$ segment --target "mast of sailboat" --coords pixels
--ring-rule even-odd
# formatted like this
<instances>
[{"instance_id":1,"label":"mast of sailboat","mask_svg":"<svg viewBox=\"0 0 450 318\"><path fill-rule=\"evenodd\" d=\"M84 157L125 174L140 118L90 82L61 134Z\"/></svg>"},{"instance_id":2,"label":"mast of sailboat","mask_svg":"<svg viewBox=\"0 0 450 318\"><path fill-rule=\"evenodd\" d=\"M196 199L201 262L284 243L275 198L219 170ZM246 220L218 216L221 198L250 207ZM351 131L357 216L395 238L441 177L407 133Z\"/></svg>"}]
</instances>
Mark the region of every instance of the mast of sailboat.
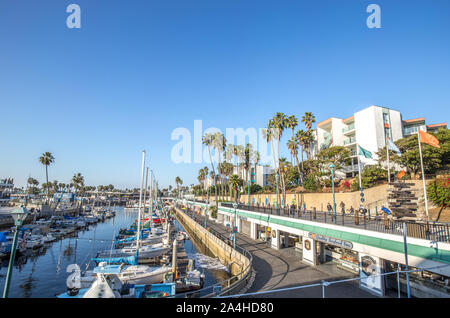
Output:
<instances>
[{"instance_id":1,"label":"mast of sailboat","mask_svg":"<svg viewBox=\"0 0 450 318\"><path fill-rule=\"evenodd\" d=\"M147 188L148 174L148 166L146 169L145 182L145 184L143 198L143 205L144 215L145 215L146 199Z\"/></svg>"},{"instance_id":2,"label":"mast of sailboat","mask_svg":"<svg viewBox=\"0 0 450 318\"><path fill-rule=\"evenodd\" d=\"M136 241L137 239L136 250L136 259L138 260L139 251L140 235L141 212L142 204L142 194L144 177L145 159L145 157L146 153L144 149L142 152L142 163L141 176L140 189L139 204L138 219L137 236Z\"/></svg>"},{"instance_id":3,"label":"mast of sailboat","mask_svg":"<svg viewBox=\"0 0 450 318\"><path fill-rule=\"evenodd\" d=\"M149 206L149 210L150 214L152 213L153 209L153 192L152 194L153 186L153 172L151 169L150 174L150 181L149 198L150 199Z\"/></svg>"}]
</instances>

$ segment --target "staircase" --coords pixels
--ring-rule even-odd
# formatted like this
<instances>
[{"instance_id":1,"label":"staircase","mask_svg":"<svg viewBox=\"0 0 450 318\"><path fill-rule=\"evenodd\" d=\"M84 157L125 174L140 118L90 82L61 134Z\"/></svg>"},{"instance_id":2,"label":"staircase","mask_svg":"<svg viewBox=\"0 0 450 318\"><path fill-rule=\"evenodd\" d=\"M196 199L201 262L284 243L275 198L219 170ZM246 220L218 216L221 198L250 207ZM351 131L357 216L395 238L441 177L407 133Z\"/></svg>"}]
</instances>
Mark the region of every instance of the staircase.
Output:
<instances>
[{"instance_id":1,"label":"staircase","mask_svg":"<svg viewBox=\"0 0 450 318\"><path fill-rule=\"evenodd\" d=\"M390 187L388 191L388 198L389 208L391 211L394 218L399 219L407 219L419 221L424 221L426 218L422 210L423 209L419 209L418 201L419 199L416 195L420 195L418 189L414 188L416 183L398 182L389 182Z\"/></svg>"}]
</instances>

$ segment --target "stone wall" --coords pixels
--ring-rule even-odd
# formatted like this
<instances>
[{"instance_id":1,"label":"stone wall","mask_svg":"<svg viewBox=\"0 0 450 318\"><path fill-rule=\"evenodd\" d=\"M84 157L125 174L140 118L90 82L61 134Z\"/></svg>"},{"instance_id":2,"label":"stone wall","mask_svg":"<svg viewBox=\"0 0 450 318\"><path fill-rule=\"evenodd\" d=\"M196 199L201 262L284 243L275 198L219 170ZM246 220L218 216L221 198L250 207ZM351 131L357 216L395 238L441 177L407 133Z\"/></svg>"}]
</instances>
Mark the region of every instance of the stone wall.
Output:
<instances>
[{"instance_id":1,"label":"stone wall","mask_svg":"<svg viewBox=\"0 0 450 318\"><path fill-rule=\"evenodd\" d=\"M176 218L190 236L196 240L202 242L209 251L219 259L221 263L225 264L229 269L232 276L240 274L240 278L244 276L243 270L247 268L249 269L250 261L246 256L238 252L208 231L203 227L194 221L184 213L180 209L176 208Z\"/></svg>"},{"instance_id":2,"label":"stone wall","mask_svg":"<svg viewBox=\"0 0 450 318\"><path fill-rule=\"evenodd\" d=\"M296 201L300 206L304 201L308 210L314 207L319 211L321 210L325 210L328 202L332 205L332 193L327 193L316 192L312 193L296 193ZM380 211L381 206L387 204L388 188L388 184L382 185L370 188L364 190L365 199L364 206L372 211L376 209ZM342 200L348 210L352 205L356 210L360 205L360 191L354 191L352 192L336 192L335 195L336 206L338 210L340 210L339 205ZM265 200L267 197L272 207L276 201L276 194L257 194L255 195L250 195L250 202L252 203L255 197L255 204L259 202L263 205L265 204ZM408 180L407 183L414 183L413 191L419 200L419 210L424 209L423 203L420 200L423 196L423 188L421 180ZM293 194L286 194L286 204L292 204L295 195ZM241 195L240 202L246 204L248 201L248 195ZM205 197L195 197L200 200L205 200ZM214 201L214 195L210 197ZM429 202L429 207L431 206Z\"/></svg>"}]
</instances>

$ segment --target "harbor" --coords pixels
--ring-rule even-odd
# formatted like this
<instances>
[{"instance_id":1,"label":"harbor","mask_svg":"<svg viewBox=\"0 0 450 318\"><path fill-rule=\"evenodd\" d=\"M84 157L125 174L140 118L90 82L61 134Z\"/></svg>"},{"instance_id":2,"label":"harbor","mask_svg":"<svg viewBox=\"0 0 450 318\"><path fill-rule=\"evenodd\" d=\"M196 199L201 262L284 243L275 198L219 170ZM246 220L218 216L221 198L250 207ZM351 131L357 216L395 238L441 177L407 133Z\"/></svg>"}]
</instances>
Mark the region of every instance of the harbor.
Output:
<instances>
[{"instance_id":1,"label":"harbor","mask_svg":"<svg viewBox=\"0 0 450 318\"><path fill-rule=\"evenodd\" d=\"M113 241L121 229L128 228L136 219L138 215L138 209L126 210L122 207L116 207L114 216L100 220L95 223L89 224L70 233L68 232L64 235L51 242L46 242L35 248L26 248L16 254L14 266L14 274L11 281L10 297L25 298L50 298L55 297L67 291L67 279L72 273L66 271L71 264L77 264L82 272L90 271L95 268L95 262L90 260L97 255L98 251L110 250ZM189 239L178 240L177 249L177 266L180 278L186 275L189 265L189 259L197 260L197 268L204 276L204 285L213 284L228 277L227 269L217 259L198 253L194 246ZM4 285L9 258L3 256L0 269L0 284ZM178 284L177 289L181 292L190 289ZM174 227L182 231L182 227L175 221ZM145 262L149 265L156 262ZM203 263L198 261L203 259Z\"/></svg>"}]
</instances>

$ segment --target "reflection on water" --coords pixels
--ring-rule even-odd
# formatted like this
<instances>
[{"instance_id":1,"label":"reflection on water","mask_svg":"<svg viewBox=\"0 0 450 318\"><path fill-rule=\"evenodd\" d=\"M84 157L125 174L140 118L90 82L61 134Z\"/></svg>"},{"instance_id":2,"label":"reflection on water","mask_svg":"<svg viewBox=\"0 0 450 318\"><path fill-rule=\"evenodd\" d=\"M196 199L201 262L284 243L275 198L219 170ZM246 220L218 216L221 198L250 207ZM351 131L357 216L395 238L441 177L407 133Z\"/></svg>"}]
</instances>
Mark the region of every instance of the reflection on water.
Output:
<instances>
[{"instance_id":1,"label":"reflection on water","mask_svg":"<svg viewBox=\"0 0 450 318\"><path fill-rule=\"evenodd\" d=\"M83 271L90 269L94 266L90 260L100 250L110 249L113 238L118 233L119 229L130 226L137 217L137 210L128 211L124 212L123 207L116 207L117 215L100 223L90 225L86 230L80 231L62 239L45 245L35 250L28 249L22 254L16 254L11 281L9 297L24 298L32 297L51 298L66 291L66 280L70 273L66 272L67 265L77 263ZM205 287L228 278L228 272L222 268L209 267L204 263L201 268L202 260L197 256L198 252L191 242L187 239L184 243L187 255L195 255L199 269L205 273ZM0 287L2 291L5 282L9 258L4 258L0 263Z\"/></svg>"}]
</instances>

